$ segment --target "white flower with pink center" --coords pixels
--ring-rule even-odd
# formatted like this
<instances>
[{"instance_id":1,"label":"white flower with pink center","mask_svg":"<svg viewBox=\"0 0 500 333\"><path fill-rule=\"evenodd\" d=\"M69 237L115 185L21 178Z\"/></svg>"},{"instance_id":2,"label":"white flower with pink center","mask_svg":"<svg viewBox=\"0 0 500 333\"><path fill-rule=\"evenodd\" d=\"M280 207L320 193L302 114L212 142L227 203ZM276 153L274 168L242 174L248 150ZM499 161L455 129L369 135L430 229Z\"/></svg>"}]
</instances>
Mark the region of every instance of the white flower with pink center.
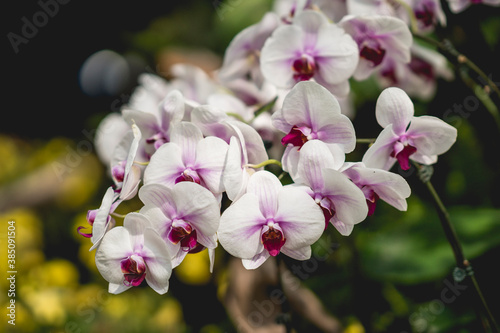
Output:
<instances>
[{"instance_id":1,"label":"white flower with pink center","mask_svg":"<svg viewBox=\"0 0 500 333\"><path fill-rule=\"evenodd\" d=\"M242 259L243 265L248 269L255 269L271 256L276 256L281 252L288 256L298 260L310 259L311 253L310 245L320 237L324 229L324 218L320 208L309 195L298 189L290 187L283 187L277 177L267 171L258 171L249 179L246 193L225 210L221 217L218 233L219 240L224 249L234 256Z\"/></svg>"},{"instance_id":2,"label":"white flower with pink center","mask_svg":"<svg viewBox=\"0 0 500 333\"><path fill-rule=\"evenodd\" d=\"M278 27L264 45L261 54L261 69L265 78L280 88L291 88L298 82L313 79L333 93L338 96L346 96L349 91L349 84L348 80L353 74L359 60L357 43L340 27L328 21L327 17L316 11L306 10L294 18L292 24Z\"/></svg>"},{"instance_id":3,"label":"white flower with pink center","mask_svg":"<svg viewBox=\"0 0 500 333\"><path fill-rule=\"evenodd\" d=\"M380 68L380 64L389 57L394 61L401 63L408 63L410 60L410 48L412 44L412 35L406 23L398 18L388 16L370 15L362 15L358 16L346 16L339 24L356 42L359 49L360 59L354 75L355 80L363 80L369 77L376 69Z\"/></svg>"},{"instance_id":4,"label":"white flower with pink center","mask_svg":"<svg viewBox=\"0 0 500 333\"><path fill-rule=\"evenodd\" d=\"M366 152L362 161L369 167L389 170L397 160L403 170L408 170L410 166L410 159L422 164L429 165L437 162L437 156L447 152L456 140L457 130L452 126L440 119L432 116L426 116L414 117L414 106L407 94L399 88L393 87L384 90L378 98L376 106L376 120L384 128L377 138L375 142Z\"/></svg>"},{"instance_id":5,"label":"white flower with pink center","mask_svg":"<svg viewBox=\"0 0 500 333\"><path fill-rule=\"evenodd\" d=\"M144 184L150 184L154 183L161 184L171 187L177 183L185 181L193 182L204 186L217 195L224 191L221 176L228 145L225 141L217 137L212 136L204 138L201 131L196 125L186 122L181 122L172 129L170 138L170 142L166 143L159 148L151 158L150 162L145 171L144 178Z\"/></svg>"},{"instance_id":6,"label":"white flower with pink center","mask_svg":"<svg viewBox=\"0 0 500 333\"><path fill-rule=\"evenodd\" d=\"M281 141L286 147L282 160L283 170L295 174L300 150L304 143L311 140L320 140L327 144L333 153L337 155L351 152L354 148L356 143L354 127L348 117L342 114L337 100L330 92L320 85L314 82L300 82L293 88L285 98L282 109L272 115L273 125L279 130L288 134L283 137Z\"/></svg>"},{"instance_id":7,"label":"white flower with pink center","mask_svg":"<svg viewBox=\"0 0 500 333\"><path fill-rule=\"evenodd\" d=\"M368 210L363 192L343 174L337 170L344 162L343 158L339 159L334 157L325 143L318 140L313 140L305 143L302 147L298 164L298 170L297 175L293 179L297 187L304 191L311 196L322 210L324 215L325 228L331 223L342 235L347 236L352 232L354 225L361 222L366 218Z\"/></svg>"},{"instance_id":8,"label":"white flower with pink center","mask_svg":"<svg viewBox=\"0 0 500 333\"><path fill-rule=\"evenodd\" d=\"M365 196L368 209L368 217L374 214L377 202L380 199L401 211L407 211L407 204L406 199L411 195L411 188L402 176L385 170L366 167L364 163L359 162L355 163L347 163L341 168L342 173L348 177L355 184L359 187Z\"/></svg>"},{"instance_id":9,"label":"white flower with pink center","mask_svg":"<svg viewBox=\"0 0 500 333\"><path fill-rule=\"evenodd\" d=\"M139 211L150 219L153 227L160 235L173 253L172 263L173 267L179 265L187 254L201 251L208 247L212 268L213 264L214 252L217 245L216 232L219 226L220 210L218 202L212 193L198 184L190 182L181 182L170 188L160 184L146 184L139 190L139 198L146 205Z\"/></svg>"},{"instance_id":10,"label":"white flower with pink center","mask_svg":"<svg viewBox=\"0 0 500 333\"><path fill-rule=\"evenodd\" d=\"M172 272L171 255L167 246L158 234L153 230L147 217L138 213L130 213L125 218L123 227L116 227L109 231L104 237L101 244L96 253L96 265L100 273L109 283L109 292L115 294L120 293L134 286L139 286L145 280L151 288L160 294L165 294L168 290L170 277Z\"/></svg>"}]
</instances>

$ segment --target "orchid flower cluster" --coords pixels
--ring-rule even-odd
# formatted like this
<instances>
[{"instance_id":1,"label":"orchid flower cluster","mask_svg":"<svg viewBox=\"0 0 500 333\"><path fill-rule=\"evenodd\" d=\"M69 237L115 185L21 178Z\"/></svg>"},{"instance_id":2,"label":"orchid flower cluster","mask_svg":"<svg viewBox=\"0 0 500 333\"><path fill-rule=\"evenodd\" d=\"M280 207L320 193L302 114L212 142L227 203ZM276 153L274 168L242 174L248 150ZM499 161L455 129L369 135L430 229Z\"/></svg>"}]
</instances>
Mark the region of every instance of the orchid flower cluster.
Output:
<instances>
[{"instance_id":1,"label":"orchid flower cluster","mask_svg":"<svg viewBox=\"0 0 500 333\"><path fill-rule=\"evenodd\" d=\"M305 260L311 257L311 247L329 226L344 236L350 235L355 225L373 214L379 199L404 212L411 192L405 178L389 170L397 163L404 170L410 169L410 161L425 165L435 164L438 156L448 151L456 140L457 130L434 116L414 116L414 107L410 97L425 98L432 96L437 76L449 79L451 75L444 58L434 51L415 44L408 26L412 14L422 32L429 32L438 24L447 24L438 0L365 1L361 0L305 0L275 2L274 11L265 14L262 20L237 34L226 50L221 68L209 75L194 65L176 64L171 69L174 78L169 81L152 74L141 74L140 83L120 113L109 114L100 124L95 140L98 155L108 167L113 183L105 193L100 208L87 212L92 232L78 231L91 240L98 270L109 283L109 293L119 293L144 282L160 294L167 293L171 272L186 256L206 249L213 269L216 247L220 244L231 255L241 259L245 269L256 269L268 259L281 253L297 260ZM356 132L349 116L350 79L361 81L370 77L375 78L383 90L377 100L375 114L382 131L359 162L346 162L346 156L356 148ZM117 226L114 213L121 203L137 196L143 204L141 210L125 214L123 225ZM293 182L283 185L281 177L263 168L270 163L279 164ZM450 8L457 12L478 1L449 1ZM492 0L483 3L499 4Z\"/></svg>"}]
</instances>

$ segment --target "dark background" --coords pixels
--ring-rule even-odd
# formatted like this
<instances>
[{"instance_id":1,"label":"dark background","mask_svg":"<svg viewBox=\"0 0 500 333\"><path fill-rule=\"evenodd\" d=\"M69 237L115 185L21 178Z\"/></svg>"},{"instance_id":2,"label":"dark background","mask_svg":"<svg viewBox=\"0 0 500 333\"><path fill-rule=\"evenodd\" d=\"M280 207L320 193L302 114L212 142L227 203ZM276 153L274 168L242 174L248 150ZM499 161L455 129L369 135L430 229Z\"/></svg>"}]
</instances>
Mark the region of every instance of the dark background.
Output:
<instances>
[{"instance_id":1,"label":"dark background","mask_svg":"<svg viewBox=\"0 0 500 333\"><path fill-rule=\"evenodd\" d=\"M59 4L59 10L45 25L38 28L38 33L25 44L20 44L16 55L7 36L9 31L22 36L23 16L33 23L33 15L42 10L37 1L11 1L3 14L7 16L4 21L2 49L5 72L3 96L3 113L6 117L0 123L0 132L11 134L25 138L51 138L59 135L74 138L80 135L86 121L93 113L105 111L112 100L108 97L89 97L82 93L78 81L78 73L83 62L93 53L103 49L110 49L119 53L126 51L129 46L127 38L134 33L146 29L154 18L167 15L178 7L192 6L195 0L175 1L83 1L72 0L65 4ZM210 9L211 2L204 1Z\"/></svg>"}]
</instances>

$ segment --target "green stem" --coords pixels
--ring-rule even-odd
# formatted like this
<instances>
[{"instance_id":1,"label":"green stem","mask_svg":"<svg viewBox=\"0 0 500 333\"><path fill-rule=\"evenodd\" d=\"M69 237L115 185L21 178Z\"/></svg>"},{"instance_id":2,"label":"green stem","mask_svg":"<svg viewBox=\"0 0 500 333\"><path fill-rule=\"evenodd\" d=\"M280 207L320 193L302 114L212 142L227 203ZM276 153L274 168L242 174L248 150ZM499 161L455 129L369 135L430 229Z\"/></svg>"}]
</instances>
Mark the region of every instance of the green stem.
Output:
<instances>
[{"instance_id":1,"label":"green stem","mask_svg":"<svg viewBox=\"0 0 500 333\"><path fill-rule=\"evenodd\" d=\"M242 122L246 123L246 122L242 116L240 114L232 112L226 112L227 115L233 117Z\"/></svg>"},{"instance_id":2,"label":"green stem","mask_svg":"<svg viewBox=\"0 0 500 333\"><path fill-rule=\"evenodd\" d=\"M455 258L457 267L464 269L470 267L470 262L466 259L461 245L452 223L448 212L431 182L429 180L424 182L428 189L434 201L439 218L447 239L452 248ZM475 276L472 274L470 277L477 298L489 322L489 327L495 332L500 332L497 324L485 300Z\"/></svg>"},{"instance_id":3,"label":"green stem","mask_svg":"<svg viewBox=\"0 0 500 333\"><path fill-rule=\"evenodd\" d=\"M248 167L256 169L272 164L278 165L281 169L282 167L282 165L280 161L274 159L270 159L265 161L255 165L256 164L246 164L245 167Z\"/></svg>"},{"instance_id":4,"label":"green stem","mask_svg":"<svg viewBox=\"0 0 500 333\"><path fill-rule=\"evenodd\" d=\"M418 33L419 31L417 17L416 19L415 13L413 9L408 3L403 0L392 0L396 3L402 6L406 11L407 12L410 19L410 27L412 32L414 33Z\"/></svg>"},{"instance_id":5,"label":"green stem","mask_svg":"<svg viewBox=\"0 0 500 333\"><path fill-rule=\"evenodd\" d=\"M485 92L488 93L492 88L500 98L500 90L492 80L486 75L484 71L479 68L476 64L467 57L461 53L457 51L451 43L447 40L443 42L436 40L427 36L422 35L414 33L413 37L420 40L432 45L438 48L441 52L450 56L455 59L458 64L464 65L468 67L478 74L487 84L484 87Z\"/></svg>"},{"instance_id":6,"label":"green stem","mask_svg":"<svg viewBox=\"0 0 500 333\"><path fill-rule=\"evenodd\" d=\"M375 142L377 140L374 138L357 138L356 141L356 143L367 144L371 144Z\"/></svg>"}]
</instances>

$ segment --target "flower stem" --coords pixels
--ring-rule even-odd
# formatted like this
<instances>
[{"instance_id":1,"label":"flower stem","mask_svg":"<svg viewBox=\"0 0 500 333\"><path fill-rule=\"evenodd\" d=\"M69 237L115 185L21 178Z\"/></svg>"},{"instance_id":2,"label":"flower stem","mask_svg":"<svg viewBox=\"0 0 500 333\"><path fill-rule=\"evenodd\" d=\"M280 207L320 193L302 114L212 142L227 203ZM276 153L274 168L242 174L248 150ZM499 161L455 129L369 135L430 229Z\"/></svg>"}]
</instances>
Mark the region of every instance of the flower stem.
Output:
<instances>
[{"instance_id":1,"label":"flower stem","mask_svg":"<svg viewBox=\"0 0 500 333\"><path fill-rule=\"evenodd\" d=\"M371 144L375 142L377 140L374 138L357 138L356 141L356 143L369 144Z\"/></svg>"},{"instance_id":2,"label":"flower stem","mask_svg":"<svg viewBox=\"0 0 500 333\"><path fill-rule=\"evenodd\" d=\"M282 165L280 161L274 159L271 159L267 160L258 164L246 164L245 167L248 167L256 169L272 164L278 165L281 169L282 167Z\"/></svg>"},{"instance_id":3,"label":"flower stem","mask_svg":"<svg viewBox=\"0 0 500 333\"><path fill-rule=\"evenodd\" d=\"M485 300L478 283L472 271L470 262L466 259L460 242L453 226L448 212L435 189L430 180L423 181L432 197L443 229L447 239L452 248L455 258L457 267L465 270L469 272L468 276L469 276L478 301L487 318L487 322L484 329L488 327L494 332L500 333L500 331L496 322Z\"/></svg>"},{"instance_id":4,"label":"flower stem","mask_svg":"<svg viewBox=\"0 0 500 333\"><path fill-rule=\"evenodd\" d=\"M484 87L485 92L487 93L493 89L500 98L500 90L492 80L486 75L484 71L480 69L477 65L466 56L455 49L455 48L449 40L445 40L442 42L426 36L414 33L413 36L415 38L430 44L436 47L443 53L450 56L455 59L458 64L467 66L479 75L486 83Z\"/></svg>"}]
</instances>

